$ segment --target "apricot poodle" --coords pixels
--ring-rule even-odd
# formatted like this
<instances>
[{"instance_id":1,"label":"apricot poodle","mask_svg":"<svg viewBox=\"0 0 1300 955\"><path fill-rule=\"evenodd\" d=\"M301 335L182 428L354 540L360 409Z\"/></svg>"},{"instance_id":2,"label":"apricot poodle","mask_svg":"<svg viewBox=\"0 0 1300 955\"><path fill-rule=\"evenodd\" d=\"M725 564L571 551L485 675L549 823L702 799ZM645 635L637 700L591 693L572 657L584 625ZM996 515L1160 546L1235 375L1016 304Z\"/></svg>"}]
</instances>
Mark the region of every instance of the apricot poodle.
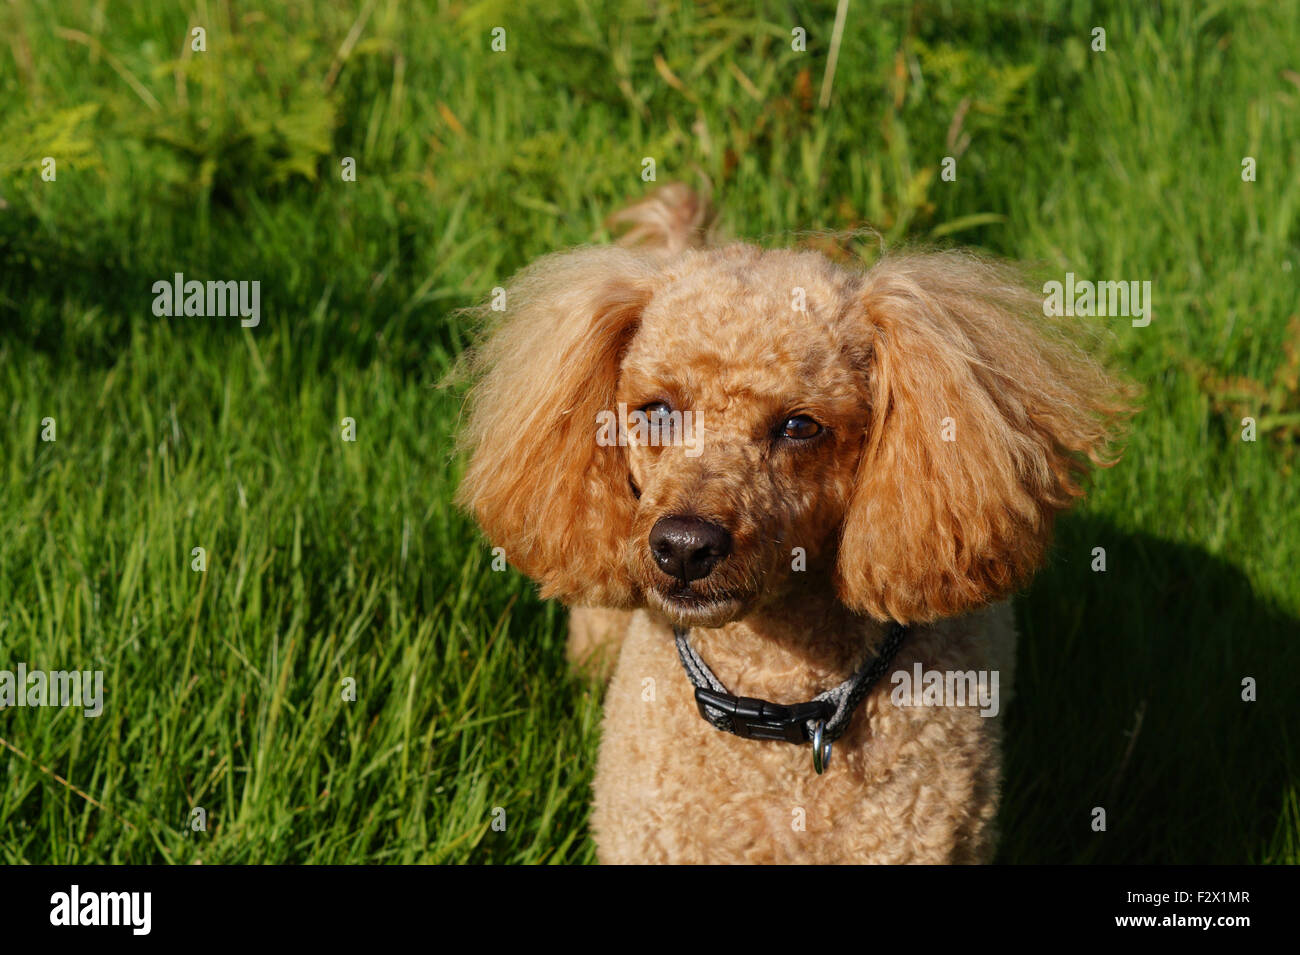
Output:
<instances>
[{"instance_id":1,"label":"apricot poodle","mask_svg":"<svg viewBox=\"0 0 1300 955\"><path fill-rule=\"evenodd\" d=\"M1113 463L1110 448L1128 405L1125 390L1043 316L1042 301L1009 267L957 252L888 255L868 270L839 266L820 253L712 243L706 204L688 188L674 184L615 218L632 228L620 246L581 248L544 257L515 277L468 362L474 379L462 439L470 455L459 498L510 562L571 608L570 656L612 666L594 789L593 830L601 862L748 863L979 862L993 853L1000 783L1000 715L1011 695L1016 635L1008 598L1043 561L1054 517L1077 498L1088 469ZM902 690L915 674L934 694Z\"/></svg>"}]
</instances>

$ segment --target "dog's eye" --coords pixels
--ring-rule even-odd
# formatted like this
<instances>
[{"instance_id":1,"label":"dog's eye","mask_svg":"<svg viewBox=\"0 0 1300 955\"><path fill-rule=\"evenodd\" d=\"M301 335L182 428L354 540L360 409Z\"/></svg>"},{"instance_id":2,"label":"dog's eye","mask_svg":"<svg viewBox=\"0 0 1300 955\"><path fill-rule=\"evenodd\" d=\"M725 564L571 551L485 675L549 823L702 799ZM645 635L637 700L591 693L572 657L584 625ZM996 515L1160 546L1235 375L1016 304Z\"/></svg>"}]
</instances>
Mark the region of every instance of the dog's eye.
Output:
<instances>
[{"instance_id":1,"label":"dog's eye","mask_svg":"<svg viewBox=\"0 0 1300 955\"><path fill-rule=\"evenodd\" d=\"M675 413L666 401L655 401L644 405L631 415L632 424L637 445L645 444L652 447L666 446L676 443L677 436L676 432L680 422L680 416Z\"/></svg>"},{"instance_id":2,"label":"dog's eye","mask_svg":"<svg viewBox=\"0 0 1300 955\"><path fill-rule=\"evenodd\" d=\"M783 437L795 440L806 440L817 436L822 430L822 426L815 420L805 415L796 415L789 418L785 421L781 433Z\"/></svg>"}]
</instances>

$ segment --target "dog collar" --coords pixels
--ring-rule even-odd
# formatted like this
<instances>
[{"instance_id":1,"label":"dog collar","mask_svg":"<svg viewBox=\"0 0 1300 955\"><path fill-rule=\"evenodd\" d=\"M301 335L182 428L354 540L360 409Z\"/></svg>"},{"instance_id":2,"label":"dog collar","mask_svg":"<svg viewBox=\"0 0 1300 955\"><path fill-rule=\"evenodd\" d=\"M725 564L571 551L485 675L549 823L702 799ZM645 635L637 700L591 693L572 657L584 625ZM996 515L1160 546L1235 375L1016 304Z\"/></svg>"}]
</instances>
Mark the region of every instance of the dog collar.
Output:
<instances>
[{"instance_id":1,"label":"dog collar","mask_svg":"<svg viewBox=\"0 0 1300 955\"><path fill-rule=\"evenodd\" d=\"M820 775L829 763L831 744L843 734L856 708L887 669L908 633L908 628L896 622L890 622L880 651L844 682L807 702L787 705L730 694L691 645L689 639L689 628L674 628L676 647L688 677L695 688L695 698L701 716L717 729L743 738L813 744L814 770Z\"/></svg>"}]
</instances>

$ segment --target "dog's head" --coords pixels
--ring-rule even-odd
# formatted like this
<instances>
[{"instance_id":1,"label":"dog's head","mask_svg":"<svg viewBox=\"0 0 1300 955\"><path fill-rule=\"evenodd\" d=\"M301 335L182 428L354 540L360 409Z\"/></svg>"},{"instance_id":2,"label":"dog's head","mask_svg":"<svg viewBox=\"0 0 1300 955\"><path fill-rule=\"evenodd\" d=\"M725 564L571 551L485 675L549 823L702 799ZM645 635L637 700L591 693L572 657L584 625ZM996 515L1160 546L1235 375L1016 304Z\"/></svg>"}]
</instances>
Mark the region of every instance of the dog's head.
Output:
<instances>
[{"instance_id":1,"label":"dog's head","mask_svg":"<svg viewBox=\"0 0 1300 955\"><path fill-rule=\"evenodd\" d=\"M1080 493L1079 481L1090 465L1101 464L1121 405L1115 384L1082 352L1043 329L1041 304L1003 267L951 252L888 258L866 273L837 267L819 254L733 246L661 256L614 247L557 254L536 262L507 289L504 313L473 358L476 375L464 437L472 456L460 493L493 543L550 595L571 603L650 608L678 623L715 627L812 588L832 587L845 605L878 618L913 622L963 612L1015 590L1042 561L1054 515Z\"/></svg>"}]
</instances>

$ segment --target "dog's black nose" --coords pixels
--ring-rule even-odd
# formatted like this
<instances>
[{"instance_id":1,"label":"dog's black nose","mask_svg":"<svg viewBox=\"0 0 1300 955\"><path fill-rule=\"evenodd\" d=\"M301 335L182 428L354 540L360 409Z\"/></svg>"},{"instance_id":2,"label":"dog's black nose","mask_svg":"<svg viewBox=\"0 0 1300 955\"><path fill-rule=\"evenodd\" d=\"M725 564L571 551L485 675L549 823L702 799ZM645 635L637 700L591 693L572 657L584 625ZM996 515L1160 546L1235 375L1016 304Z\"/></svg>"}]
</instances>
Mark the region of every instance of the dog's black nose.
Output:
<instances>
[{"instance_id":1,"label":"dog's black nose","mask_svg":"<svg viewBox=\"0 0 1300 955\"><path fill-rule=\"evenodd\" d=\"M730 554L732 546L731 534L720 525L695 517L672 516L658 520L649 534L649 544L656 563L667 574L685 582L706 577L718 563Z\"/></svg>"}]
</instances>

